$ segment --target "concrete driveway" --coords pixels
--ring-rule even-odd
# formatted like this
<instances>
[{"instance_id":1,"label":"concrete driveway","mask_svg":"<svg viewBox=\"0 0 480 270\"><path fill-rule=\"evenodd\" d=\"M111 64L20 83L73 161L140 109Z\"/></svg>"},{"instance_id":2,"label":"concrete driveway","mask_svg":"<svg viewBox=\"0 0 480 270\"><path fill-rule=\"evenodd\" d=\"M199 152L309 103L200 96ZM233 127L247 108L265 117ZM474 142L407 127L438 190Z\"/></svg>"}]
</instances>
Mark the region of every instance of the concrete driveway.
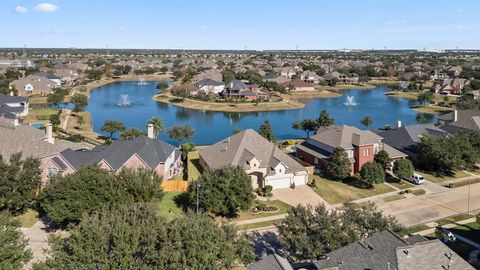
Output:
<instances>
[{"instance_id":1,"label":"concrete driveway","mask_svg":"<svg viewBox=\"0 0 480 270\"><path fill-rule=\"evenodd\" d=\"M21 228L21 229L25 236L28 240L28 246L32 252L33 257L31 261L25 265L22 269L27 270L32 268L32 263L43 261L45 258L45 250L49 248L48 239L48 233L46 232L46 228L45 224L41 221L37 221L32 227L28 228Z\"/></svg>"},{"instance_id":2,"label":"concrete driveway","mask_svg":"<svg viewBox=\"0 0 480 270\"><path fill-rule=\"evenodd\" d=\"M305 205L310 205L314 206L322 203L329 209L331 206L313 190L307 185L301 185L303 186L298 186L294 189L289 188L287 189L281 189L273 190L273 199L277 199L282 201L292 206L296 206L300 204Z\"/></svg>"}]
</instances>

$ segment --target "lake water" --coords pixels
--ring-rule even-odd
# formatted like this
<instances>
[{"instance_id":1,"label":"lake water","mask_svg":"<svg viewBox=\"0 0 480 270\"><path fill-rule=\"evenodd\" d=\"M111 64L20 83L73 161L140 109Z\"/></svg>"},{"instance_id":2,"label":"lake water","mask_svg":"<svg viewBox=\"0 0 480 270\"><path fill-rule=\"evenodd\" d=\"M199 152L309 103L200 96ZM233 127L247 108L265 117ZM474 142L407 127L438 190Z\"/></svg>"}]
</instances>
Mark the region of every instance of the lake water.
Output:
<instances>
[{"instance_id":1,"label":"lake water","mask_svg":"<svg viewBox=\"0 0 480 270\"><path fill-rule=\"evenodd\" d=\"M266 112L244 113L216 112L187 109L154 101L153 97L158 91L155 87L158 82L149 82L145 85L140 85L135 81L130 82L121 82L109 84L92 90L86 110L91 113L94 131L101 133L100 128L106 120L119 120L126 126L144 129L148 120L154 116L159 116L168 128L174 125L183 124L191 125L195 130L195 136L190 140L198 145L211 144L233 134L234 128L245 129L250 128L257 129L266 120L270 121L275 134L278 139L296 138L305 136L304 132L291 129L291 122L309 118L318 118L320 111L326 109L335 120L336 124L346 124L364 128L360 122L366 116L370 116L373 120L373 124L368 128L372 129L383 127L388 124L395 126L399 119L404 125L417 123L416 118L417 112L409 108L416 102L384 95L386 87L379 87L372 89L354 89L342 91L343 95L337 98L300 100L307 105L302 109ZM356 106L349 106L345 105L348 96L352 96ZM425 115L429 123L437 119L435 115ZM162 133L161 138L169 142L174 142Z\"/></svg>"}]
</instances>

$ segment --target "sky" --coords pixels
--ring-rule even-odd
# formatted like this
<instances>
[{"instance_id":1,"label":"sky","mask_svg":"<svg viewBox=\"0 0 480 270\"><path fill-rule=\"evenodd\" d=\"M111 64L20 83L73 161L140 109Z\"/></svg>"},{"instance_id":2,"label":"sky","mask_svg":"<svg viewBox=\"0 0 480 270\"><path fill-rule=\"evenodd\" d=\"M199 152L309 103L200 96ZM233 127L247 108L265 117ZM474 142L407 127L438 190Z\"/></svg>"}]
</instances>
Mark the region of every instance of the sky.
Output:
<instances>
[{"instance_id":1,"label":"sky","mask_svg":"<svg viewBox=\"0 0 480 270\"><path fill-rule=\"evenodd\" d=\"M425 49L430 50L462 48L480 49L480 0L44 0L0 0L0 47L61 48L138 48L161 49L249 49L262 50L279 49L283 50L332 49Z\"/></svg>"}]
</instances>

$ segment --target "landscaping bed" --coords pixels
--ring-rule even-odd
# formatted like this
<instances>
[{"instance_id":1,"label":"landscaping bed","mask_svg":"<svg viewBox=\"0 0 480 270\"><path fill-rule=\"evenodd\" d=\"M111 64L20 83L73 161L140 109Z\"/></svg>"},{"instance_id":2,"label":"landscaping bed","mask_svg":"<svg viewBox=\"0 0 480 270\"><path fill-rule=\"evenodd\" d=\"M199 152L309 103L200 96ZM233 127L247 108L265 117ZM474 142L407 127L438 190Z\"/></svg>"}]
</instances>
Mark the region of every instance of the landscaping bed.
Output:
<instances>
[{"instance_id":1,"label":"landscaping bed","mask_svg":"<svg viewBox=\"0 0 480 270\"><path fill-rule=\"evenodd\" d=\"M244 211L239 212L238 218L237 216L234 220L235 221L239 221L258 218L266 217L285 214L286 213L291 209L291 206L279 200L274 200L267 202L262 202L269 207L273 207L269 209L276 210L274 211L260 211L256 213L252 213L250 210ZM272 208L275 207L276 209Z\"/></svg>"}]
</instances>

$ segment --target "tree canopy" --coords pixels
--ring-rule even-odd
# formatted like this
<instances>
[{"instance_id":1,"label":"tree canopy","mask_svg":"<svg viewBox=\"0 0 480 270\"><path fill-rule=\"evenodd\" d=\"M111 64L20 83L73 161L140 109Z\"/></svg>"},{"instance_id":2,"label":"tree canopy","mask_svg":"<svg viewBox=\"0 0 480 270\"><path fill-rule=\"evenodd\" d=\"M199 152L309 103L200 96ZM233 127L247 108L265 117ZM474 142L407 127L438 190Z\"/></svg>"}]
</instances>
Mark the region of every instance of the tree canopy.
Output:
<instances>
[{"instance_id":1,"label":"tree canopy","mask_svg":"<svg viewBox=\"0 0 480 270\"><path fill-rule=\"evenodd\" d=\"M1 211L5 210L15 214L24 212L28 208L33 207L36 202L36 191L41 187L41 180L40 161L31 157L22 160L22 153L16 153L11 156L8 164L0 155L0 209Z\"/></svg>"},{"instance_id":2,"label":"tree canopy","mask_svg":"<svg viewBox=\"0 0 480 270\"><path fill-rule=\"evenodd\" d=\"M259 130L259 134L270 142L275 143L276 139L274 134L270 123L269 120L267 120L260 126Z\"/></svg>"},{"instance_id":3,"label":"tree canopy","mask_svg":"<svg viewBox=\"0 0 480 270\"><path fill-rule=\"evenodd\" d=\"M395 161L393 168L393 172L398 178L403 179L409 179L413 176L414 172L414 167L411 161L409 160L403 159L405 160L399 160Z\"/></svg>"},{"instance_id":4,"label":"tree canopy","mask_svg":"<svg viewBox=\"0 0 480 270\"><path fill-rule=\"evenodd\" d=\"M216 215L232 217L237 215L239 210L247 210L252 204L255 197L254 195L250 176L246 174L244 169L239 167L225 167L214 170L208 170L204 172L195 184L190 185L188 192L192 209L195 205L196 201L196 185L200 184L199 193L199 205L202 210Z\"/></svg>"},{"instance_id":5,"label":"tree canopy","mask_svg":"<svg viewBox=\"0 0 480 270\"><path fill-rule=\"evenodd\" d=\"M17 220L16 220L9 214L5 212L0 212L0 269L5 269L18 270L22 269L23 265L29 261L32 257L32 253L28 248L28 241L24 237L22 233L19 228L21 223Z\"/></svg>"},{"instance_id":6,"label":"tree canopy","mask_svg":"<svg viewBox=\"0 0 480 270\"><path fill-rule=\"evenodd\" d=\"M296 121L292 123L292 128L297 130L301 130L305 132L308 139L310 132L315 132L317 129L317 121L312 119L305 119L302 121Z\"/></svg>"},{"instance_id":7,"label":"tree canopy","mask_svg":"<svg viewBox=\"0 0 480 270\"><path fill-rule=\"evenodd\" d=\"M164 123L162 119L159 117L153 117L149 120L148 124L152 124L154 129L155 135L155 137L158 137L159 133L163 132L165 129Z\"/></svg>"},{"instance_id":8,"label":"tree canopy","mask_svg":"<svg viewBox=\"0 0 480 270\"><path fill-rule=\"evenodd\" d=\"M135 138L144 134L144 133L141 129L135 128L128 128L121 132L120 136L122 139L129 140L135 139Z\"/></svg>"},{"instance_id":9,"label":"tree canopy","mask_svg":"<svg viewBox=\"0 0 480 270\"><path fill-rule=\"evenodd\" d=\"M105 205L115 205L158 200L163 194L160 187L161 181L159 176L148 170L138 170L124 169L119 174L113 175L107 171L96 166L85 166L75 173L64 176L59 175L52 178L50 182L43 191L40 198L40 205L47 215L49 219L57 225L62 227L72 223L79 223L83 214L89 214Z\"/></svg>"},{"instance_id":10,"label":"tree canopy","mask_svg":"<svg viewBox=\"0 0 480 270\"><path fill-rule=\"evenodd\" d=\"M158 213L156 206L151 204L134 204L116 207L106 207L88 216L84 216L78 226L72 230L70 235L67 239L52 238L51 243L52 248L49 259L34 268L38 270L49 269L174 269L212 269L216 270L231 269L240 264L246 264L252 261L253 253L249 242L244 235L238 234L234 227L230 225L218 225L209 216L187 214L187 216L168 221Z\"/></svg>"},{"instance_id":11,"label":"tree canopy","mask_svg":"<svg viewBox=\"0 0 480 270\"><path fill-rule=\"evenodd\" d=\"M434 94L432 92L428 91L424 91L419 94L417 100L422 103L424 104L428 104L433 102L434 100Z\"/></svg>"},{"instance_id":12,"label":"tree canopy","mask_svg":"<svg viewBox=\"0 0 480 270\"><path fill-rule=\"evenodd\" d=\"M75 94L71 99L71 101L70 101L74 106L74 107L72 111L76 113L83 111L88 104L88 100L86 96L84 95L79 94Z\"/></svg>"},{"instance_id":13,"label":"tree canopy","mask_svg":"<svg viewBox=\"0 0 480 270\"><path fill-rule=\"evenodd\" d=\"M361 121L362 125L364 125L368 130L368 127L372 125L373 123L373 121L371 117L369 116L365 116Z\"/></svg>"},{"instance_id":14,"label":"tree canopy","mask_svg":"<svg viewBox=\"0 0 480 270\"><path fill-rule=\"evenodd\" d=\"M382 165L378 163L374 162L367 162L362 166L361 171L361 178L371 186L373 186L376 184L383 183L385 178L385 173Z\"/></svg>"},{"instance_id":15,"label":"tree canopy","mask_svg":"<svg viewBox=\"0 0 480 270\"><path fill-rule=\"evenodd\" d=\"M350 161L346 152L343 148L339 147L335 148L333 152L329 163L327 168L327 172L330 177L334 179L341 180L342 180L350 176L351 166L351 165Z\"/></svg>"},{"instance_id":16,"label":"tree canopy","mask_svg":"<svg viewBox=\"0 0 480 270\"><path fill-rule=\"evenodd\" d=\"M112 139L113 135L118 132L125 130L125 126L120 121L112 120L108 120L106 121L105 121L101 128L101 131L109 133L109 139Z\"/></svg>"},{"instance_id":17,"label":"tree canopy","mask_svg":"<svg viewBox=\"0 0 480 270\"><path fill-rule=\"evenodd\" d=\"M178 125L171 127L167 132L168 136L182 144L183 141L189 139L193 136L194 132L194 129L189 125Z\"/></svg>"},{"instance_id":18,"label":"tree canopy","mask_svg":"<svg viewBox=\"0 0 480 270\"><path fill-rule=\"evenodd\" d=\"M328 127L326 126L334 125L335 123L334 119L330 117L330 116L327 110L322 110L320 113L319 117L317 121L318 125L318 127Z\"/></svg>"},{"instance_id":19,"label":"tree canopy","mask_svg":"<svg viewBox=\"0 0 480 270\"><path fill-rule=\"evenodd\" d=\"M388 152L384 150L380 150L375 157L375 162L376 162L382 165L385 170L390 163L390 158Z\"/></svg>"},{"instance_id":20,"label":"tree canopy","mask_svg":"<svg viewBox=\"0 0 480 270\"><path fill-rule=\"evenodd\" d=\"M289 210L287 217L277 226L279 233L280 241L290 255L296 258L303 259L318 259L322 256L330 252L354 242L365 238L375 233L387 229L391 229L396 232L400 232L402 228L394 218L390 216L383 216L381 212L377 210L373 204L369 203L362 207L354 209L352 206L347 206L344 211L332 210L328 211L324 205L319 205L314 208L300 205Z\"/></svg>"}]
</instances>

